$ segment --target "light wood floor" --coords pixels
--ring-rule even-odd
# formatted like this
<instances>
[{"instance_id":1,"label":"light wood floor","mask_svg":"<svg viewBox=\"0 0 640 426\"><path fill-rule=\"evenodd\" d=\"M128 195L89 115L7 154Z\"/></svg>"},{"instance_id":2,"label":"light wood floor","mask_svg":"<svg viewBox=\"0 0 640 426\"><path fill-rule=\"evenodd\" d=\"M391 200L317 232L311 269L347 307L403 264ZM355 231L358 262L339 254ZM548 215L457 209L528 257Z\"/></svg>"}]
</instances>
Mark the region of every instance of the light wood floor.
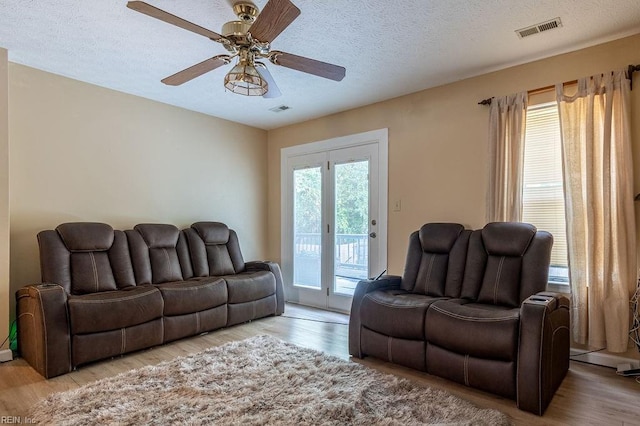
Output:
<instances>
[{"instance_id":1,"label":"light wood floor","mask_svg":"<svg viewBox=\"0 0 640 426\"><path fill-rule=\"evenodd\" d=\"M298 345L323 351L344 359L349 359L347 347L348 331L347 316L288 304L284 316L267 318L203 335L182 340L155 348L117 358L88 365L68 374L48 380L41 378L22 358L0 365L0 416L26 416L30 406L51 393L72 389L101 378L112 376L121 372L171 359L237 340L263 334L271 335ZM518 410L514 402L422 373L369 358L362 360L353 360L378 370L404 377L429 386L443 389L483 407L495 408L508 414L517 425L640 425L640 385L630 378L618 377L613 369L572 362L567 376L544 416L540 417Z\"/></svg>"}]
</instances>

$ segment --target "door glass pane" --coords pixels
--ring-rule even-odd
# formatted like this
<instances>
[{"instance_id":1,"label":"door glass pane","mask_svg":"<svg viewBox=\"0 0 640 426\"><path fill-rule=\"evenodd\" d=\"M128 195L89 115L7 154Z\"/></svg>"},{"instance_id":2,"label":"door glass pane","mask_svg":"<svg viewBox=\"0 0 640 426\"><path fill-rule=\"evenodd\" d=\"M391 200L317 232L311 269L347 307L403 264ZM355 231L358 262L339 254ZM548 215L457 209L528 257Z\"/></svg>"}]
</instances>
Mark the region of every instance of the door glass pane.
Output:
<instances>
[{"instance_id":1,"label":"door glass pane","mask_svg":"<svg viewBox=\"0 0 640 426\"><path fill-rule=\"evenodd\" d=\"M369 160L364 160L335 165L335 222L334 281L333 292L340 294L353 295L357 281L368 278L369 252L369 178Z\"/></svg>"},{"instance_id":2,"label":"door glass pane","mask_svg":"<svg viewBox=\"0 0 640 426\"><path fill-rule=\"evenodd\" d=\"M322 176L320 167L294 170L293 182L294 190L294 274L293 285L298 286L310 287L320 289L321 285L321 230L322 226L321 207Z\"/></svg>"}]
</instances>

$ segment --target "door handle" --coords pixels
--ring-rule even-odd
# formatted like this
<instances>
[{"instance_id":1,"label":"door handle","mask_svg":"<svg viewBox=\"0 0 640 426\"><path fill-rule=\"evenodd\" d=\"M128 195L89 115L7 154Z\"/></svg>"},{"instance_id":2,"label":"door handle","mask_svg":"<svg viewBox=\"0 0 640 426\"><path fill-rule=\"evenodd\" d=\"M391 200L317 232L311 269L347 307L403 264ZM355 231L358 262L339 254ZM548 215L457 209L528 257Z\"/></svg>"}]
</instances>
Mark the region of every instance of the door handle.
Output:
<instances>
[{"instance_id":1,"label":"door handle","mask_svg":"<svg viewBox=\"0 0 640 426\"><path fill-rule=\"evenodd\" d=\"M376 238L377 236L376 232L372 232L368 235L372 238Z\"/></svg>"}]
</instances>

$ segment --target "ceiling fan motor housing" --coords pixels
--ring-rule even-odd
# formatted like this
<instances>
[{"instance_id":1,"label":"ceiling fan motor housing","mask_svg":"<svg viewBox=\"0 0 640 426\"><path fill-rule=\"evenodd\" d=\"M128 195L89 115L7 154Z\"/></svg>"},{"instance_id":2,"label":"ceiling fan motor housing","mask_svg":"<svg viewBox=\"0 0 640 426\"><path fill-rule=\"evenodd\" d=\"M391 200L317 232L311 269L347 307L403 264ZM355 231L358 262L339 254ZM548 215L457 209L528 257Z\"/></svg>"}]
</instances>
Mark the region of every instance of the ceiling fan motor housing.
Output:
<instances>
[{"instance_id":1,"label":"ceiling fan motor housing","mask_svg":"<svg viewBox=\"0 0 640 426\"><path fill-rule=\"evenodd\" d=\"M225 23L222 28L221 34L228 39L232 41L236 46L227 44L224 45L230 52L237 53L237 47L251 46L251 40L248 38L247 33L258 15L259 11L257 7L251 3L245 2L239 2L233 5L233 10L239 19Z\"/></svg>"},{"instance_id":2,"label":"ceiling fan motor housing","mask_svg":"<svg viewBox=\"0 0 640 426\"><path fill-rule=\"evenodd\" d=\"M237 51L236 46L249 46L251 43L247 35L247 32L251 26L251 23L236 20L225 23L222 28L222 35L234 43L230 45L226 44L223 45L230 51L233 52Z\"/></svg>"},{"instance_id":3,"label":"ceiling fan motor housing","mask_svg":"<svg viewBox=\"0 0 640 426\"><path fill-rule=\"evenodd\" d=\"M233 5L233 10L240 20L249 24L254 22L259 12L258 8L254 4L246 2L239 2Z\"/></svg>"}]
</instances>

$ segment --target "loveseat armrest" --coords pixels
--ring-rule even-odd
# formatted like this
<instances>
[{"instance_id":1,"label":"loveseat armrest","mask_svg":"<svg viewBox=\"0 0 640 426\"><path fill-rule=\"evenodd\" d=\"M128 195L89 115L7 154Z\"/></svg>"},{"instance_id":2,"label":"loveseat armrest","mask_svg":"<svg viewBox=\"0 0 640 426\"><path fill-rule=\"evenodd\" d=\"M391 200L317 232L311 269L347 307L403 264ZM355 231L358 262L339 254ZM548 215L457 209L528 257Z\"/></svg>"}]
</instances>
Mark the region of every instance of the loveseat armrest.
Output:
<instances>
[{"instance_id":1,"label":"loveseat armrest","mask_svg":"<svg viewBox=\"0 0 640 426\"><path fill-rule=\"evenodd\" d=\"M399 288L401 283L401 277L393 275L384 275L376 280L362 280L358 282L354 294L350 313L349 330L349 354L362 359L362 354L360 344L361 323L360 318L360 306L365 295L370 292L384 288Z\"/></svg>"},{"instance_id":2,"label":"loveseat armrest","mask_svg":"<svg viewBox=\"0 0 640 426\"><path fill-rule=\"evenodd\" d=\"M28 285L16 291L17 326L18 330L18 350L23 358L37 371L46 378L51 378L71 371L71 359L69 322L67 307L67 295L62 286L55 284Z\"/></svg>"},{"instance_id":3,"label":"loveseat armrest","mask_svg":"<svg viewBox=\"0 0 640 426\"><path fill-rule=\"evenodd\" d=\"M371 279L363 280L359 281L357 285L355 290L353 299L359 298L361 300L365 294L383 288L399 288L401 283L401 277L394 275L384 275L376 279Z\"/></svg>"},{"instance_id":4,"label":"loveseat armrest","mask_svg":"<svg viewBox=\"0 0 640 426\"><path fill-rule=\"evenodd\" d=\"M541 292L527 298L522 304L520 311L520 340L518 352L517 377L517 404L520 409L540 415L544 413L554 394L568 371L569 365L570 330L569 313L569 300L564 296L558 293L548 292Z\"/></svg>"},{"instance_id":5,"label":"loveseat armrest","mask_svg":"<svg viewBox=\"0 0 640 426\"><path fill-rule=\"evenodd\" d=\"M252 261L244 263L247 271L254 271L261 270L270 271L275 276L276 286L276 301L277 299L276 315L282 315L284 312L284 307L285 303L284 296L283 282L281 270L278 263L270 261Z\"/></svg>"}]
</instances>

